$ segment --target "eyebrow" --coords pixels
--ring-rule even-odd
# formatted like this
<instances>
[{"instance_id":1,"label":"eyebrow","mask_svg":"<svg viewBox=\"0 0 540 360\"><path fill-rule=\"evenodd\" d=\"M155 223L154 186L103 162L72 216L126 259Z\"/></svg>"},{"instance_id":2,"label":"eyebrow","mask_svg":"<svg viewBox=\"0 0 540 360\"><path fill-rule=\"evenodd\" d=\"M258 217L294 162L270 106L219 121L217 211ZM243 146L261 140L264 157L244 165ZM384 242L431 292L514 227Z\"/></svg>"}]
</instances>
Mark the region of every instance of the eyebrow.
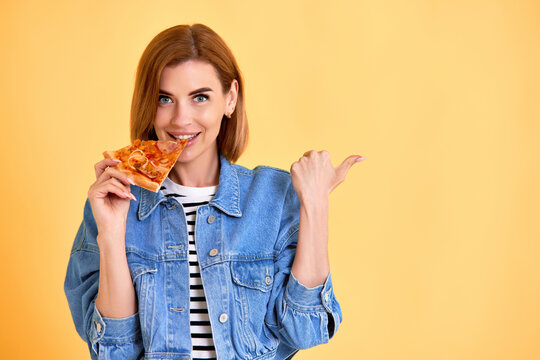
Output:
<instances>
[{"instance_id":1,"label":"eyebrow","mask_svg":"<svg viewBox=\"0 0 540 360\"><path fill-rule=\"evenodd\" d=\"M197 93L204 92L213 91L212 89L207 87L203 87L203 88L198 89L190 92L188 95L193 95ZM161 89L159 89L159 93L160 93L167 95L172 96L174 95L170 93Z\"/></svg>"}]
</instances>

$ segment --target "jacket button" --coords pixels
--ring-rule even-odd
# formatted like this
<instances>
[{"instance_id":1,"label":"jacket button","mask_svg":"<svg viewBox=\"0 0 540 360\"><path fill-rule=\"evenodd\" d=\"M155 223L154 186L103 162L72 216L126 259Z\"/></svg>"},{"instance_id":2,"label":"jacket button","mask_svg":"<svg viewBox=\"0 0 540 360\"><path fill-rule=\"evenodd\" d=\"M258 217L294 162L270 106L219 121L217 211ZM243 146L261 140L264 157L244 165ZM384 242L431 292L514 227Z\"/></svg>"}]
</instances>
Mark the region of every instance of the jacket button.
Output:
<instances>
[{"instance_id":1,"label":"jacket button","mask_svg":"<svg viewBox=\"0 0 540 360\"><path fill-rule=\"evenodd\" d=\"M329 298L331 290L330 288L328 291L327 290L324 296L325 302L327 303L329 302Z\"/></svg>"},{"instance_id":2,"label":"jacket button","mask_svg":"<svg viewBox=\"0 0 540 360\"><path fill-rule=\"evenodd\" d=\"M225 323L228 319L228 315L226 313L222 313L219 318L219 320L221 323Z\"/></svg>"},{"instance_id":3,"label":"jacket button","mask_svg":"<svg viewBox=\"0 0 540 360\"><path fill-rule=\"evenodd\" d=\"M218 254L218 250L214 248L215 249L212 249L209 253L210 256L216 256Z\"/></svg>"},{"instance_id":4,"label":"jacket button","mask_svg":"<svg viewBox=\"0 0 540 360\"><path fill-rule=\"evenodd\" d=\"M98 335L99 334L101 333L102 327L100 323L96 321L95 322Z\"/></svg>"},{"instance_id":5,"label":"jacket button","mask_svg":"<svg viewBox=\"0 0 540 360\"><path fill-rule=\"evenodd\" d=\"M215 216L213 215L209 215L207 219L207 221L210 225L211 224L215 221Z\"/></svg>"},{"instance_id":6,"label":"jacket button","mask_svg":"<svg viewBox=\"0 0 540 360\"><path fill-rule=\"evenodd\" d=\"M268 285L270 285L272 281L271 277L267 275L265 278L265 283Z\"/></svg>"}]
</instances>

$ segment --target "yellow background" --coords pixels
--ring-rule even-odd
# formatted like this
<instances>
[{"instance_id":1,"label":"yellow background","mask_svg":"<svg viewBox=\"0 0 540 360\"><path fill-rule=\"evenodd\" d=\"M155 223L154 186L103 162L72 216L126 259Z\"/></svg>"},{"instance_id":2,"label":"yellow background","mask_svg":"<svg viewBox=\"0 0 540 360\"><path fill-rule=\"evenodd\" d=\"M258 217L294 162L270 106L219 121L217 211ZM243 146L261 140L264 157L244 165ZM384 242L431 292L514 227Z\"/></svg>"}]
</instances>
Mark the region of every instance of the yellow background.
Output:
<instances>
[{"instance_id":1,"label":"yellow background","mask_svg":"<svg viewBox=\"0 0 540 360\"><path fill-rule=\"evenodd\" d=\"M177 24L201 22L213 28L230 46L245 77L247 107L251 132L249 148L238 162L251 168L260 163L288 169L307 149L329 150L335 166L350 154L365 155L367 160L354 166L343 184L331 194L330 255L335 288L345 319L332 342L299 353L296 359L441 359L540 359L539 185L540 181L540 3L536 1L495 0L481 1L209 1L7 1L0 4L0 117L2 122L1 235L0 357L7 359L89 359L88 349L75 330L62 288L71 245L81 220L86 193L94 178L93 164L101 159L101 152L129 144L128 121L136 65L146 45L158 32Z\"/></svg>"}]
</instances>

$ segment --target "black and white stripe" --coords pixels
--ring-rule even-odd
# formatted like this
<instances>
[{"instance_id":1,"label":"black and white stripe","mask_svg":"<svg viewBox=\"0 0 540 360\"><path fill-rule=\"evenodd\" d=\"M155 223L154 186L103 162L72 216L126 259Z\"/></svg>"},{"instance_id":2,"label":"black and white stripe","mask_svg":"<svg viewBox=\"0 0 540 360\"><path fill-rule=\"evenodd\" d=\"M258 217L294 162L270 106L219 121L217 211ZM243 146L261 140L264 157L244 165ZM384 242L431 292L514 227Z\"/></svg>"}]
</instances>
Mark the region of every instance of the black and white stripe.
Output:
<instances>
[{"instance_id":1,"label":"black and white stripe","mask_svg":"<svg viewBox=\"0 0 540 360\"><path fill-rule=\"evenodd\" d=\"M174 197L182 204L184 209L186 218L188 235L188 249L190 296L190 328L192 343L192 360L213 359L217 359L213 340L205 294L200 275L200 269L196 252L194 231L195 232L196 213L199 206L205 205L212 200L217 190L217 186L207 187L188 187L177 184L166 178L162 185L161 189L166 197Z\"/></svg>"}]
</instances>

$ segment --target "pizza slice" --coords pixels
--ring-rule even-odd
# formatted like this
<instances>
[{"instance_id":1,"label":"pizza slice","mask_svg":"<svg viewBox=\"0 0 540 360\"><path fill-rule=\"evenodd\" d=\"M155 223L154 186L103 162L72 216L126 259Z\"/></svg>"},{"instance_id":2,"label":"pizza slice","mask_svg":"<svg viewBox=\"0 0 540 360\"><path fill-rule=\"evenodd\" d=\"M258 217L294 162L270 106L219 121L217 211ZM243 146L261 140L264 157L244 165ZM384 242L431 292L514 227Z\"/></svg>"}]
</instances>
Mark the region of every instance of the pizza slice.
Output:
<instances>
[{"instance_id":1,"label":"pizza slice","mask_svg":"<svg viewBox=\"0 0 540 360\"><path fill-rule=\"evenodd\" d=\"M103 154L105 158L117 159L121 161L115 167L130 177L136 185L154 192L156 192L160 189L161 185L175 164L179 156L187 144L188 140L141 140L137 139L130 145L115 151L105 151Z\"/></svg>"}]
</instances>

